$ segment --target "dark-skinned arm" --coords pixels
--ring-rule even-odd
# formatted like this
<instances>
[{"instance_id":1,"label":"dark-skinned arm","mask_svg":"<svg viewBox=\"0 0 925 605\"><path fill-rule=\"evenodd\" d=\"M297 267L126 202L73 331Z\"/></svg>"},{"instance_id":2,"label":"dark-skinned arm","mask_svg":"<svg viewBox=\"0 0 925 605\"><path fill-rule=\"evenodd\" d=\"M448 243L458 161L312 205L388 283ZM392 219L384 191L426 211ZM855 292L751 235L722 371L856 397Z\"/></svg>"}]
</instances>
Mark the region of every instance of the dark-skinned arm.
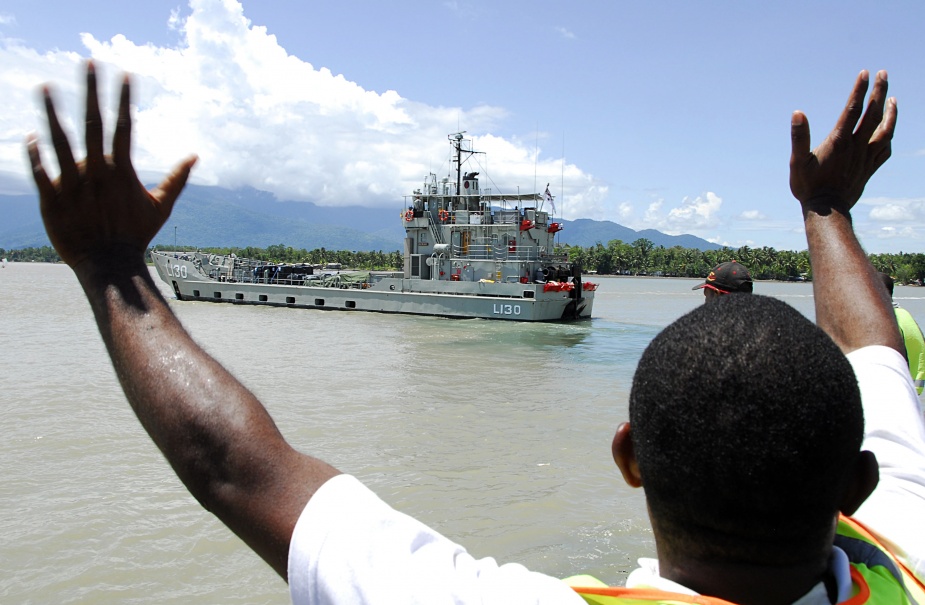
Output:
<instances>
[{"instance_id":1,"label":"dark-skinned arm","mask_svg":"<svg viewBox=\"0 0 925 605\"><path fill-rule=\"evenodd\" d=\"M841 512L854 516L889 544L890 550L921 579L925 577L925 532L920 520L925 512L925 427L905 361L856 350L869 345L886 345L905 357L905 349L889 296L859 244L852 227L850 213L871 176L889 157L897 116L896 100L887 96L887 73L878 72L866 109L862 112L869 76L862 71L834 130L813 152L809 151L809 129L804 114L795 112L792 121L791 190L801 202L813 270L817 321L846 354L855 351L853 362L864 409L865 437L856 466L858 477L868 476L867 486L860 491L863 482L855 481L853 500L864 500L859 509L842 501Z\"/></svg>"},{"instance_id":2,"label":"dark-skinned arm","mask_svg":"<svg viewBox=\"0 0 925 605\"><path fill-rule=\"evenodd\" d=\"M889 296L854 233L850 212L860 197L869 179L890 156L897 115L896 100L887 97L887 73L878 71L866 110L863 103L869 86L869 72L861 71L846 105L834 129L820 145L811 151L808 119L801 111L794 112L791 124L792 152L790 163L790 184L792 193L801 202L813 276L813 287L817 322L846 354L864 346L880 344L906 354Z\"/></svg>"},{"instance_id":3,"label":"dark-skinned arm","mask_svg":"<svg viewBox=\"0 0 925 605\"><path fill-rule=\"evenodd\" d=\"M52 142L62 174L50 180L42 164L34 136L27 141L27 148L40 198L41 215L53 246L75 273L87 296L124 393L141 423L191 493L286 579L290 537L301 511L316 489L339 471L321 461L297 452L288 444L259 400L190 338L161 295L142 257L148 245L166 221L197 159L187 158L153 190L147 191L138 179L131 161L130 83L127 76L123 82L111 156L103 154L103 126L97 98L95 68L89 63L87 71L86 125L86 160L76 163L47 88L42 90Z\"/></svg>"}]
</instances>

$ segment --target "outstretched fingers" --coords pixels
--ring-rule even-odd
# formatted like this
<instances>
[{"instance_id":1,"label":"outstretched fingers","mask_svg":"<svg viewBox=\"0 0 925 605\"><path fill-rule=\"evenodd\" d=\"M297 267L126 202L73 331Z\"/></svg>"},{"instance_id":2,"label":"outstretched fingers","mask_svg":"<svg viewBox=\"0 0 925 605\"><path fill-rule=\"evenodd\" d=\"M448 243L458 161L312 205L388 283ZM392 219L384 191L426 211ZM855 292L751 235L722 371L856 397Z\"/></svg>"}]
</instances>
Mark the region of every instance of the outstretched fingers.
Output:
<instances>
[{"instance_id":1,"label":"outstretched fingers","mask_svg":"<svg viewBox=\"0 0 925 605\"><path fill-rule=\"evenodd\" d=\"M39 191L40 197L40 203L44 204L48 200L52 199L55 194L54 185L42 165L40 153L38 147L38 139L34 133L28 136L26 140L26 147L32 170L33 178Z\"/></svg>"},{"instance_id":2,"label":"outstretched fingers","mask_svg":"<svg viewBox=\"0 0 925 605\"><path fill-rule=\"evenodd\" d=\"M43 98L47 116L52 143L55 150L61 172L60 179L62 188L69 191L73 190L79 182L78 171L68 139L57 117L49 88L47 86L42 89Z\"/></svg>"},{"instance_id":3,"label":"outstretched fingers","mask_svg":"<svg viewBox=\"0 0 925 605\"><path fill-rule=\"evenodd\" d=\"M877 129L884 117L884 107L888 86L887 73L884 69L876 73L873 90L868 101L867 108L855 133L858 144L864 145L869 141Z\"/></svg>"},{"instance_id":4,"label":"outstretched fingers","mask_svg":"<svg viewBox=\"0 0 925 605\"><path fill-rule=\"evenodd\" d=\"M790 186L792 194L801 202L805 201L808 191L808 185L807 180L817 167L818 161L810 146L811 140L809 123L804 113L800 111L794 111L791 117L791 143L790 172Z\"/></svg>"},{"instance_id":5,"label":"outstretched fingers","mask_svg":"<svg viewBox=\"0 0 925 605\"><path fill-rule=\"evenodd\" d=\"M122 82L117 122L113 140L113 160L116 166L125 169L131 169L132 165L131 158L131 139L132 125L130 111L130 76L126 73Z\"/></svg>"},{"instance_id":6,"label":"outstretched fingers","mask_svg":"<svg viewBox=\"0 0 925 605\"><path fill-rule=\"evenodd\" d=\"M869 143L870 153L868 154L869 166L869 171L872 175L891 155L891 142L895 129L898 112L896 98L889 98L886 102L886 106L883 118L879 123L874 133L870 138Z\"/></svg>"},{"instance_id":7,"label":"outstretched fingers","mask_svg":"<svg viewBox=\"0 0 925 605\"><path fill-rule=\"evenodd\" d=\"M804 113L800 111L794 111L791 118L791 142L792 146L791 161L791 167L804 161L811 154L810 143L811 145L810 130L808 121Z\"/></svg>"},{"instance_id":8,"label":"outstretched fingers","mask_svg":"<svg viewBox=\"0 0 925 605\"><path fill-rule=\"evenodd\" d=\"M198 160L198 156L192 155L179 163L169 175L165 177L157 187L150 192L158 208L165 220L169 216L175 203L186 184L193 167Z\"/></svg>"},{"instance_id":9,"label":"outstretched fingers","mask_svg":"<svg viewBox=\"0 0 925 605\"><path fill-rule=\"evenodd\" d=\"M91 61L87 63L86 89L85 139L87 157L86 162L88 174L91 179L97 177L105 165L103 149L103 126L99 104L95 67Z\"/></svg>"},{"instance_id":10,"label":"outstretched fingers","mask_svg":"<svg viewBox=\"0 0 925 605\"><path fill-rule=\"evenodd\" d=\"M861 117L864 105L864 100L869 84L869 72L866 70L862 70L856 79L854 87L849 97L847 104L839 117L835 127L831 133L839 140L849 140L852 135L856 125Z\"/></svg>"}]
</instances>

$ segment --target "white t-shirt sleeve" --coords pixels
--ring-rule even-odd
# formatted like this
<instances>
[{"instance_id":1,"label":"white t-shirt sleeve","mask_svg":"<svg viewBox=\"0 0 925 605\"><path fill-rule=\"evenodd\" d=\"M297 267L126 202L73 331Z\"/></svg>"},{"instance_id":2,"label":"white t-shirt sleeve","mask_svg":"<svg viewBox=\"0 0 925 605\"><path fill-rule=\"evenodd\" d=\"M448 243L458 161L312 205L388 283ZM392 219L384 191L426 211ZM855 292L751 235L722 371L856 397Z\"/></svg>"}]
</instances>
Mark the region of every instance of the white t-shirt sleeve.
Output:
<instances>
[{"instance_id":1,"label":"white t-shirt sleeve","mask_svg":"<svg viewBox=\"0 0 925 605\"><path fill-rule=\"evenodd\" d=\"M298 520L290 544L288 571L291 598L294 605L347 604L432 604L451 603L510 604L571 603L583 605L584 600L559 579L530 571L518 564L499 565L491 558L476 560L464 549L418 521L391 508L351 475L339 475L326 482L309 501Z\"/></svg>"},{"instance_id":2,"label":"white t-shirt sleeve","mask_svg":"<svg viewBox=\"0 0 925 605\"><path fill-rule=\"evenodd\" d=\"M876 454L880 470L880 481L877 488L854 516L878 534L919 578L925 578L925 426L905 358L893 349L875 345L857 350L847 355L854 369L860 388L865 417L865 439L862 447Z\"/></svg>"}]
</instances>

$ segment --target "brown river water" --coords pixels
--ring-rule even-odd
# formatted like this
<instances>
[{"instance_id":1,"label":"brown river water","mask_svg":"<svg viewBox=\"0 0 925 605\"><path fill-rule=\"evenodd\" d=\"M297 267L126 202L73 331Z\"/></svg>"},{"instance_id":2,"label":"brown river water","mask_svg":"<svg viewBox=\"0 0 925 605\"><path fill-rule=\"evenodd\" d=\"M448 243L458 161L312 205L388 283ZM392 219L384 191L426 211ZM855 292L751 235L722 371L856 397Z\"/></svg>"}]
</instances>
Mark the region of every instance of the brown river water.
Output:
<instances>
[{"instance_id":1,"label":"brown river water","mask_svg":"<svg viewBox=\"0 0 925 605\"><path fill-rule=\"evenodd\" d=\"M652 556L654 547L641 492L625 487L609 455L612 433L627 414L627 397L636 361L657 331L704 300L692 279L600 278L592 321L575 324L532 324L170 301L188 331L262 399L285 435L297 447L359 477L390 504L430 524L474 553L558 576L588 573L619 584L641 556ZM88 306L72 273L63 265L7 263L0 276L0 603L263 603L288 604L287 586L274 572L190 497L135 419L117 383ZM812 318L812 285L758 282L755 291L784 299ZM896 300L922 322L925 318L925 288L897 287Z\"/></svg>"}]
</instances>

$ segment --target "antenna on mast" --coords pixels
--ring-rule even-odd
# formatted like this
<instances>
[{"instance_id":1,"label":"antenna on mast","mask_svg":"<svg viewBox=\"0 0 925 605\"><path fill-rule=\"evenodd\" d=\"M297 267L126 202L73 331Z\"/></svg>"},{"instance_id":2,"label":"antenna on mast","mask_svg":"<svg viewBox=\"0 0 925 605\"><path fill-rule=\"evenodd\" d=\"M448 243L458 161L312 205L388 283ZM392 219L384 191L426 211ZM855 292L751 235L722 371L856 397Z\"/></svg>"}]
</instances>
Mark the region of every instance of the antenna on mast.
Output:
<instances>
[{"instance_id":1,"label":"antenna on mast","mask_svg":"<svg viewBox=\"0 0 925 605\"><path fill-rule=\"evenodd\" d=\"M535 134L535 142L534 165L534 184L533 189L535 193L537 189L537 174L538 152L538 122L537 124Z\"/></svg>"},{"instance_id":2,"label":"antenna on mast","mask_svg":"<svg viewBox=\"0 0 925 605\"><path fill-rule=\"evenodd\" d=\"M456 190L457 202L461 193L461 177L462 153L465 151L472 153L470 150L462 150L462 142L466 131L460 131L448 135L448 138L451 139L453 147L456 153Z\"/></svg>"},{"instance_id":3,"label":"antenna on mast","mask_svg":"<svg viewBox=\"0 0 925 605\"><path fill-rule=\"evenodd\" d=\"M560 204L564 204L564 169L565 147L565 135L563 131L562 140L562 157L560 162L561 166L560 171L561 171L560 182Z\"/></svg>"}]
</instances>

